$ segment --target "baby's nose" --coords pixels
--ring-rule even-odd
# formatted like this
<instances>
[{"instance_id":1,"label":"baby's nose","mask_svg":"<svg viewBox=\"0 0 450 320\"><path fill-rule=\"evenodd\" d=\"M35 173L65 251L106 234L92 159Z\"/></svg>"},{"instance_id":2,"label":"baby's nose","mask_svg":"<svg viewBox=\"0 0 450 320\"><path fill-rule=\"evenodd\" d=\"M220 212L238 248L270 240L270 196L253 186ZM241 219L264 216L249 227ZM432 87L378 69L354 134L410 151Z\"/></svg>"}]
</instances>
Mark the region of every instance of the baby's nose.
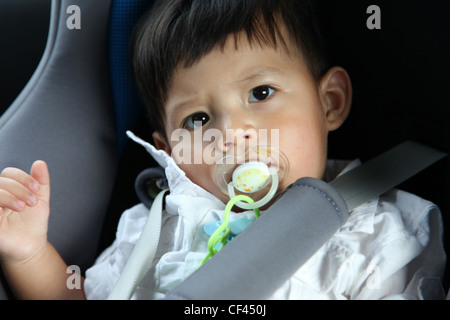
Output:
<instances>
[{"instance_id":1,"label":"baby's nose","mask_svg":"<svg viewBox=\"0 0 450 320\"><path fill-rule=\"evenodd\" d=\"M256 129L252 128L248 128L244 129L240 128L235 129L233 128L227 128L224 133L224 138L223 142L220 147L222 148L223 153L228 154L243 154L252 146L257 143L257 134Z\"/></svg>"},{"instance_id":2,"label":"baby's nose","mask_svg":"<svg viewBox=\"0 0 450 320\"><path fill-rule=\"evenodd\" d=\"M234 109L224 107L222 113L216 117L216 128L220 130L222 134L222 139L218 143L218 147L222 152L224 154L238 154L245 153L247 149L257 143L258 139L258 132L257 127L259 122L253 113L244 108L238 107L232 108Z\"/></svg>"}]
</instances>

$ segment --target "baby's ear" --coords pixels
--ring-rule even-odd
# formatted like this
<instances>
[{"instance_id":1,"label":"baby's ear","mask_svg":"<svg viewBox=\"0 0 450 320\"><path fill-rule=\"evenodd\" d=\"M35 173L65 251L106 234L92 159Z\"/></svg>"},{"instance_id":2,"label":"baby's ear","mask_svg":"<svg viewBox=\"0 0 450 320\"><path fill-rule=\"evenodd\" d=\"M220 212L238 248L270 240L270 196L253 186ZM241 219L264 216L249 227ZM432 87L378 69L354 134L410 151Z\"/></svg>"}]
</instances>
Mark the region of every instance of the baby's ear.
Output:
<instances>
[{"instance_id":1,"label":"baby's ear","mask_svg":"<svg viewBox=\"0 0 450 320\"><path fill-rule=\"evenodd\" d=\"M326 113L326 118L328 125L328 131L332 131L338 129L345 121L351 109L352 95L352 86L350 78L347 72L342 67L333 67L321 78L320 85L320 91L322 104Z\"/></svg>"},{"instance_id":2,"label":"baby's ear","mask_svg":"<svg viewBox=\"0 0 450 320\"><path fill-rule=\"evenodd\" d=\"M163 134L158 131L154 131L156 132L153 132L152 137L154 141L155 145L156 148L160 150L164 150L167 154L171 155L171 150L170 146L167 142Z\"/></svg>"}]
</instances>

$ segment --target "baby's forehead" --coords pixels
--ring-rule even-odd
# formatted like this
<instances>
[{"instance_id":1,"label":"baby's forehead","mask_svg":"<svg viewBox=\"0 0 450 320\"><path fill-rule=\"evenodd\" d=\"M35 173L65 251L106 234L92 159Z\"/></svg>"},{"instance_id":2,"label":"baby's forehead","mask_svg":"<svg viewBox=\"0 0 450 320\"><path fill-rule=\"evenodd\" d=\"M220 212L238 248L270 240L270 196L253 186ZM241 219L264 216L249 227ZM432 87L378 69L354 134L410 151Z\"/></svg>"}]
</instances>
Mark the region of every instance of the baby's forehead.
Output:
<instances>
[{"instance_id":1,"label":"baby's forehead","mask_svg":"<svg viewBox=\"0 0 450 320\"><path fill-rule=\"evenodd\" d=\"M203 55L193 63L189 64L184 61L181 62L175 70L172 76L172 84L176 79L183 78L184 75L190 73L193 69L197 70L196 75L201 77L203 71L205 73L215 72L222 73L224 67L226 71L235 70L239 74L248 75L242 71L250 71L256 75L269 71L274 71L276 65L285 62L301 63L307 67L300 53L287 41L283 42L283 45L276 46L269 43L265 43L248 38L243 32L237 35L231 34L224 43L216 45L213 49ZM184 80L189 81L189 76Z\"/></svg>"},{"instance_id":2,"label":"baby's forehead","mask_svg":"<svg viewBox=\"0 0 450 320\"><path fill-rule=\"evenodd\" d=\"M286 27L284 27L272 37L267 35L257 37L250 35L244 30L234 33L228 34L224 40L217 43L210 49L205 51L195 59L188 59L184 57L190 54L181 55L177 65L173 73L171 78L181 69L187 69L191 67L211 55L208 53L216 51L223 53L225 52L238 55L244 51L248 54L252 54L256 55L260 54L261 50L268 49L276 51L281 55L284 54L291 58L295 58L302 63L306 63L301 50L296 44L288 32Z\"/></svg>"}]
</instances>

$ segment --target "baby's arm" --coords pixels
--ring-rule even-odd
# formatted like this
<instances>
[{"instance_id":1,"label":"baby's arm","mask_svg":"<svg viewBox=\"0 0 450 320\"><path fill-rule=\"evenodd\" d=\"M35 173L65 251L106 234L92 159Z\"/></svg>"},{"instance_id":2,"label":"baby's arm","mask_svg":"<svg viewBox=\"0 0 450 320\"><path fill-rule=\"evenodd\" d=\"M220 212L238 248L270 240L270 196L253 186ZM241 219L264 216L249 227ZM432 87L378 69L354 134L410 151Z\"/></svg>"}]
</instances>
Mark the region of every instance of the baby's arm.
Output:
<instances>
[{"instance_id":1,"label":"baby's arm","mask_svg":"<svg viewBox=\"0 0 450 320\"><path fill-rule=\"evenodd\" d=\"M48 221L50 208L49 204L50 194L50 180L47 165L42 161L37 161L33 164L30 175L16 168L5 168L0 175L0 263L11 287L18 298L27 299L67 299L84 298L84 290L69 290L66 285L67 277L67 266L55 249L47 240Z\"/></svg>"}]
</instances>

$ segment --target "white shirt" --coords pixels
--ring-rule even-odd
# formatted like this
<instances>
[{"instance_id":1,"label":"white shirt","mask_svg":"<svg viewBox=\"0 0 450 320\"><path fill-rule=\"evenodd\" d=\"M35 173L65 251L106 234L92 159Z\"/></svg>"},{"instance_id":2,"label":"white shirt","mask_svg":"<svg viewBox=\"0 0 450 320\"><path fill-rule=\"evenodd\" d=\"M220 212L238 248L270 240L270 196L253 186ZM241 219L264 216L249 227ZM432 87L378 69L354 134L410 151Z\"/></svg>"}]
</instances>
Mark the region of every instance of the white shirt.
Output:
<instances>
[{"instance_id":1,"label":"white shirt","mask_svg":"<svg viewBox=\"0 0 450 320\"><path fill-rule=\"evenodd\" d=\"M379 198L365 203L352 211L347 221L328 242L323 245L284 285L274 291L272 299L413 299L446 298L440 282L445 268L445 255L442 243L442 225L440 211L435 205L414 195L398 190L392 190ZM166 208L163 215L160 243L152 267L131 299L160 299L195 271L207 253L207 244L209 237L203 230L205 224L222 218L225 205L213 195L191 182L167 154L134 136L129 135L137 142L143 145L147 150L165 170L171 192L166 198ZM99 256L94 266L87 270L84 287L87 299L107 299L140 235L148 215L148 210L142 203L122 213L114 243ZM326 175L335 177L336 173L350 170L355 162L342 171L342 162L329 162ZM253 211L230 215L230 221L244 216L254 220Z\"/></svg>"}]
</instances>

